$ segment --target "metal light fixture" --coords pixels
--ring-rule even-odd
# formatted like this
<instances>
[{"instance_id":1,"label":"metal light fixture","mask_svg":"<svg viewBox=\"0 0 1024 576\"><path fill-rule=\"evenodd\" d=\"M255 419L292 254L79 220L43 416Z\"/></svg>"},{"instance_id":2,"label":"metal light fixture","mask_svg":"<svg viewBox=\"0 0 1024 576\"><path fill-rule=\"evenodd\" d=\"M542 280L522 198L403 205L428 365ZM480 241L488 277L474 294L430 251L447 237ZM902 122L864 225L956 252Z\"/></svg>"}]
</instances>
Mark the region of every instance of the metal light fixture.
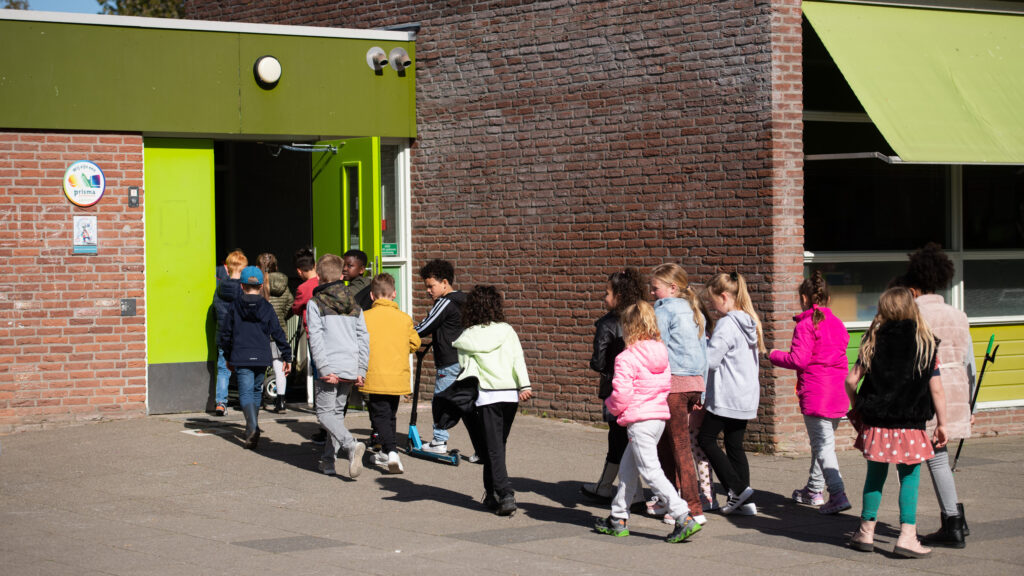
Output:
<instances>
[{"instance_id":1,"label":"metal light fixture","mask_svg":"<svg viewBox=\"0 0 1024 576\"><path fill-rule=\"evenodd\" d=\"M273 56L267 55L257 59L254 65L254 75L257 82L263 89L270 89L276 86L280 80L282 73L282 67L280 62Z\"/></svg>"},{"instance_id":2,"label":"metal light fixture","mask_svg":"<svg viewBox=\"0 0 1024 576\"><path fill-rule=\"evenodd\" d=\"M388 65L388 57L384 50L380 47L374 46L367 51L366 56L367 65L375 72L380 73L384 67Z\"/></svg>"},{"instance_id":3,"label":"metal light fixture","mask_svg":"<svg viewBox=\"0 0 1024 576\"><path fill-rule=\"evenodd\" d=\"M398 47L391 50L388 56L388 60L390 64L397 72L402 73L404 70L412 65L412 61L407 51L402 48Z\"/></svg>"}]
</instances>

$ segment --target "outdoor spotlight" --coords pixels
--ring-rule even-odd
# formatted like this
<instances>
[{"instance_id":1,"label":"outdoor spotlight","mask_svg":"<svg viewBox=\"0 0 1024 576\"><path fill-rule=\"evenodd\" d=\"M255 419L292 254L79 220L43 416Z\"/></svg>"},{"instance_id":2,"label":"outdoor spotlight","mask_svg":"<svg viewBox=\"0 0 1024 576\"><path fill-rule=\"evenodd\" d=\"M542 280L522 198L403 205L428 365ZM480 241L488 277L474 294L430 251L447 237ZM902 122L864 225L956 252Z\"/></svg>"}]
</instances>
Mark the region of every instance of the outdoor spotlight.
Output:
<instances>
[{"instance_id":1,"label":"outdoor spotlight","mask_svg":"<svg viewBox=\"0 0 1024 576\"><path fill-rule=\"evenodd\" d=\"M257 59L254 65L254 74L257 82L263 89L270 89L276 86L280 79L282 74L282 68L281 64L275 57L267 55Z\"/></svg>"},{"instance_id":2,"label":"outdoor spotlight","mask_svg":"<svg viewBox=\"0 0 1024 576\"><path fill-rule=\"evenodd\" d=\"M412 65L412 61L409 55L405 49L399 47L391 50L388 57L389 63L399 74Z\"/></svg>"},{"instance_id":3,"label":"outdoor spotlight","mask_svg":"<svg viewBox=\"0 0 1024 576\"><path fill-rule=\"evenodd\" d=\"M388 65L388 59L387 55L383 49L377 46L370 48L366 54L366 62L369 67L376 72L381 72L384 67Z\"/></svg>"}]
</instances>

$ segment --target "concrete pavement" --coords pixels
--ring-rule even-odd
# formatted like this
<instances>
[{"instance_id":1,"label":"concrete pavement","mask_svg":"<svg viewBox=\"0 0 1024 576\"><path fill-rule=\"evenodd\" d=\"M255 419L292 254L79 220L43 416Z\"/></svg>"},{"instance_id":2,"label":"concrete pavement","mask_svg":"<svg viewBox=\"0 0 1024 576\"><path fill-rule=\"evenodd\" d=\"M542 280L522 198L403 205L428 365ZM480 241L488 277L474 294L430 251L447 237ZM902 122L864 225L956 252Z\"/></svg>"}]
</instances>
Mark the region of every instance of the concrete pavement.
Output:
<instances>
[{"instance_id":1,"label":"concrete pavement","mask_svg":"<svg viewBox=\"0 0 1024 576\"><path fill-rule=\"evenodd\" d=\"M1024 574L1024 438L969 439L956 478L972 532L965 550L936 549L930 559L900 560L890 554L898 528L896 474L889 474L874 553L859 553L843 546L856 524L865 463L855 451L840 454L840 464L855 509L832 518L789 501L788 495L806 480L807 458L751 455L751 475L759 517L708 515L709 524L689 542L669 545L661 540L671 529L656 519L634 515L629 538L614 538L593 532L592 524L609 510L577 498L580 482L596 480L605 450L605 431L585 425L519 415L509 438L509 467L521 510L511 518L499 518L480 507L482 467L465 462L455 467L403 456L405 475L389 475L370 464L357 480L316 473L317 447L307 440L316 427L312 414L291 408L283 417L261 412L263 438L258 452L240 449L241 414L235 410L223 420L204 414L160 416L22 433L0 438L0 573L10 576L64 574L97 575L304 574L658 574L851 574ZM938 527L938 509L929 480L922 479L918 522L923 533ZM366 438L370 425L365 413L350 413L349 423L357 437ZM453 431L451 447L473 452L462 426ZM409 406L403 403L399 418L400 445L404 445ZM421 434L429 434L429 412L420 412Z\"/></svg>"}]
</instances>

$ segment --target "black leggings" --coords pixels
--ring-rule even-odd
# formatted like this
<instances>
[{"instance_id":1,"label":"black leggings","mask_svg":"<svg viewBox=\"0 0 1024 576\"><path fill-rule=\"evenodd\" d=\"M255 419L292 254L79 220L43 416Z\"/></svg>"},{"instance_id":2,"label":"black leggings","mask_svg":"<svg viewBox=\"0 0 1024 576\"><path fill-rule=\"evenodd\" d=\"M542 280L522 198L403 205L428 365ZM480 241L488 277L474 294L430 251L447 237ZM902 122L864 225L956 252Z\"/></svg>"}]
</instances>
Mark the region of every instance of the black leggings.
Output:
<instances>
[{"instance_id":1,"label":"black leggings","mask_svg":"<svg viewBox=\"0 0 1024 576\"><path fill-rule=\"evenodd\" d=\"M712 467L726 489L738 494L750 486L749 466L743 447L743 443L747 421L718 416L710 412L706 412L698 437L698 444L705 453ZM720 434L724 434L725 453L719 446L717 439Z\"/></svg>"},{"instance_id":2,"label":"black leggings","mask_svg":"<svg viewBox=\"0 0 1024 576\"><path fill-rule=\"evenodd\" d=\"M483 463L483 481L486 494L493 494L499 499L505 496L514 494L506 467L506 445L511 426L518 410L518 402L499 402L476 407L472 416L466 419L473 437L473 445Z\"/></svg>"}]
</instances>

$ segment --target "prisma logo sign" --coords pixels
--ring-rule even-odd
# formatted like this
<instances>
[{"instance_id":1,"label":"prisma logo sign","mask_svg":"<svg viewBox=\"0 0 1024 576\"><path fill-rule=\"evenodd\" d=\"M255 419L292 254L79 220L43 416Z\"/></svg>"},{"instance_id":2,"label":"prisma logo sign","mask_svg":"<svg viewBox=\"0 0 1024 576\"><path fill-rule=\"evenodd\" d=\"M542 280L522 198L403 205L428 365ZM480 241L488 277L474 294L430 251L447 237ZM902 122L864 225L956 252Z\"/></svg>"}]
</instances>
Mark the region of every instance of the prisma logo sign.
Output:
<instances>
[{"instance_id":1,"label":"prisma logo sign","mask_svg":"<svg viewBox=\"0 0 1024 576\"><path fill-rule=\"evenodd\" d=\"M63 181L63 190L68 199L74 204L81 207L92 206L100 200L105 190L105 178L103 173L97 165L89 161L76 161L66 169Z\"/></svg>"}]
</instances>

